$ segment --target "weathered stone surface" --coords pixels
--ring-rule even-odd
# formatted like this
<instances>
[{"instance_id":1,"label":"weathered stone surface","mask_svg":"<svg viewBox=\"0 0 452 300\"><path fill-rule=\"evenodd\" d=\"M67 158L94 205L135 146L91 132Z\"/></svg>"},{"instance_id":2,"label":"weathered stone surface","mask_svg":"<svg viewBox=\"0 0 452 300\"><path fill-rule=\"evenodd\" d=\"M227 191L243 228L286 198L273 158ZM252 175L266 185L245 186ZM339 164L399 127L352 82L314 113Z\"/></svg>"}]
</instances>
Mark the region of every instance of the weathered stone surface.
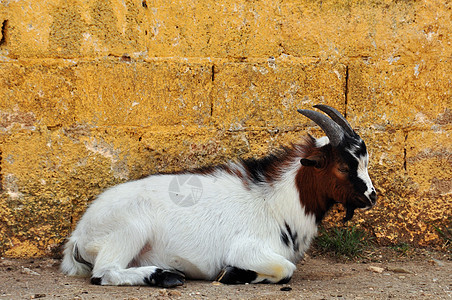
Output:
<instances>
[{"instance_id":1,"label":"weathered stone surface","mask_svg":"<svg viewBox=\"0 0 452 300\"><path fill-rule=\"evenodd\" d=\"M191 63L174 61L126 62L117 59L100 61L81 61L61 62L53 60L44 62L28 61L23 64L0 64L0 96L2 100L0 107L5 118L0 124L5 129L14 120L31 126L34 121L47 126L64 126L87 122L95 126L111 125L122 126L158 126L182 124L208 124L211 111L210 91L212 86L212 69L210 64L195 61Z\"/></svg>"},{"instance_id":2,"label":"weathered stone surface","mask_svg":"<svg viewBox=\"0 0 452 300\"><path fill-rule=\"evenodd\" d=\"M14 123L18 123L26 127L36 126L38 124L49 126L55 126L59 124L71 124L75 118L74 109L74 105L79 96L73 83L74 73L66 62L52 61L37 63L0 63L0 98L1 96L0 109L4 118L0 125L0 129L5 130Z\"/></svg>"},{"instance_id":3,"label":"weathered stone surface","mask_svg":"<svg viewBox=\"0 0 452 300\"><path fill-rule=\"evenodd\" d=\"M278 2L272 1L175 1L103 1L55 0L45 1L6 1L1 4L0 15L3 20L8 20L7 39L4 49L13 57L95 57L112 55L119 56L126 54L138 57L260 57L278 56L283 53L295 56L318 57L329 59L348 59L358 57L371 57L391 61L412 61L420 57L438 56L448 58L452 52L452 46L448 38L452 33L450 4L437 0L423 2L377 1L363 2L336 0L317 2L307 0Z\"/></svg>"},{"instance_id":4,"label":"weathered stone surface","mask_svg":"<svg viewBox=\"0 0 452 300\"><path fill-rule=\"evenodd\" d=\"M373 63L357 60L350 64L349 71L349 93L347 111L351 120L363 127L369 127L377 130L412 129L438 130L440 128L451 128L452 122L451 112L452 102L452 61L448 59L439 59L435 61L425 61L421 58L418 62L411 64L390 63L383 61Z\"/></svg>"},{"instance_id":5,"label":"weathered stone surface","mask_svg":"<svg viewBox=\"0 0 452 300\"><path fill-rule=\"evenodd\" d=\"M77 77L77 87L81 90L79 102L75 104L76 121L83 123L87 122L100 126L110 125L121 126L164 126L197 124L198 125L209 125L211 113L211 103L210 92L212 88L212 69L210 64L198 62L149 61L151 62L112 62L82 63L74 69Z\"/></svg>"},{"instance_id":6,"label":"weathered stone surface","mask_svg":"<svg viewBox=\"0 0 452 300\"><path fill-rule=\"evenodd\" d=\"M411 241L419 242L424 245L434 243L443 239L437 231L433 230L435 226L445 232L444 225L450 223L452 203L452 145L451 141L452 135L452 130L440 130L436 131L412 131L408 133L407 138L406 167L407 173L412 189L407 201L411 205L401 212L407 218L406 227Z\"/></svg>"},{"instance_id":7,"label":"weathered stone surface","mask_svg":"<svg viewBox=\"0 0 452 300\"><path fill-rule=\"evenodd\" d=\"M305 1L290 1L281 6L282 24L282 43L285 52L297 56L317 56L330 59L335 58L349 59L354 58L369 58L391 62L398 61L415 61L421 57L428 59L434 56L448 58L452 52L452 46L446 37L451 35L451 17L450 4L442 1L429 1L423 2L409 1L405 2L393 1L323 1L319 2Z\"/></svg>"},{"instance_id":8,"label":"weathered stone surface","mask_svg":"<svg viewBox=\"0 0 452 300\"><path fill-rule=\"evenodd\" d=\"M435 196L443 196L452 194L452 168L449 167L452 165L452 130L446 131L412 131L408 132L407 141L406 166L408 175L413 179L417 186L417 190L419 194Z\"/></svg>"},{"instance_id":9,"label":"weathered stone surface","mask_svg":"<svg viewBox=\"0 0 452 300\"><path fill-rule=\"evenodd\" d=\"M316 103L325 102L343 111L346 70L345 65L330 63L320 63L316 61L303 61L280 58L264 61L255 61L240 63L226 63L219 65L215 65L213 101L213 116L217 124L232 130L239 130L251 127L282 128L293 128L300 124L306 124L308 120L295 111L299 108L309 108Z\"/></svg>"}]
</instances>

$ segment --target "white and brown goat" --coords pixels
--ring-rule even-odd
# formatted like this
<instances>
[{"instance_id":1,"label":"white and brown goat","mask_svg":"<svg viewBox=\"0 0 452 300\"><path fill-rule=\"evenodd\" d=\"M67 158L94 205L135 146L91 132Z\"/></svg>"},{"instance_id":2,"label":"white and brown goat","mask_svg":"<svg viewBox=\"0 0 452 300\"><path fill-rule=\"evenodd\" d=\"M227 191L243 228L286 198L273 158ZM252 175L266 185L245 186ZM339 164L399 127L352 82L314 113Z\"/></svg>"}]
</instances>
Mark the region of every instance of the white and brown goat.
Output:
<instances>
[{"instance_id":1,"label":"white and brown goat","mask_svg":"<svg viewBox=\"0 0 452 300\"><path fill-rule=\"evenodd\" d=\"M226 284L249 283L284 283L289 281L296 267L297 262L308 248L317 231L317 226L334 203L341 203L346 209L345 220L351 219L356 208L369 209L376 203L376 193L368 174L368 155L364 141L354 131L342 115L335 109L325 105L316 105L327 115L311 110L297 110L320 126L327 136L319 139L308 136L299 143L260 159L243 160L206 168L170 174L157 174L138 180L121 184L105 191L90 205L67 243L61 268L64 273L71 275L91 276L91 283L105 285L145 285L172 287L183 284L185 277L192 279L216 280ZM191 185L192 191L182 191L180 187Z\"/></svg>"}]
</instances>

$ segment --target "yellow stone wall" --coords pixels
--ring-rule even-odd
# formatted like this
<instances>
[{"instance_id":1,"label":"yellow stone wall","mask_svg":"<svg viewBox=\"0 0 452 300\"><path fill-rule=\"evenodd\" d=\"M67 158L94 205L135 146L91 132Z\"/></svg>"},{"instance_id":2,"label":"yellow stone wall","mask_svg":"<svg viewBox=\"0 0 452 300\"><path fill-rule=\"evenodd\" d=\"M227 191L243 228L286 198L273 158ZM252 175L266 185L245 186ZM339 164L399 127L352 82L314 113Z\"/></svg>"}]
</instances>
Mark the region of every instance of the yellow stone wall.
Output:
<instances>
[{"instance_id":1,"label":"yellow stone wall","mask_svg":"<svg viewBox=\"0 0 452 300\"><path fill-rule=\"evenodd\" d=\"M308 108L317 103L330 104L343 112L367 143L371 157L370 172L380 196L378 206L372 211L358 213L353 222L367 229L383 244L406 242L416 245L442 246L444 242L433 226L450 226L452 215L452 44L452 3L448 1L356 1L342 0L308 1L203 0L199 1L125 0L0 1L0 255L15 257L47 256L56 254L90 201L106 187L148 174L220 163L234 157L261 156L280 146L295 142L307 132L319 135L319 130L296 112L296 108ZM333 213L328 222L336 222Z\"/></svg>"}]
</instances>

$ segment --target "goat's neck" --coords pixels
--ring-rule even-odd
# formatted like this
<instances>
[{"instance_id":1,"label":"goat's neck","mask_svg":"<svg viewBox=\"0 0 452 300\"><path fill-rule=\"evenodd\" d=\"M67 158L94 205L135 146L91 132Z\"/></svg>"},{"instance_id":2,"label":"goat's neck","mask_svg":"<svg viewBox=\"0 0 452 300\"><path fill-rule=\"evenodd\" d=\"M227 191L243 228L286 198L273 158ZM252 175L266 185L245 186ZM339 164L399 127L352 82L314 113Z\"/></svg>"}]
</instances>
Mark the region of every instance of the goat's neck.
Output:
<instances>
[{"instance_id":1,"label":"goat's neck","mask_svg":"<svg viewBox=\"0 0 452 300\"><path fill-rule=\"evenodd\" d=\"M326 194L326 191L330 190L330 187L325 183L319 181L313 169L308 167L302 167L295 177L296 186L299 193L299 200L301 204L304 208L307 214L313 214L315 217L317 225L322 221L325 215L328 211L334 204L334 200Z\"/></svg>"},{"instance_id":2,"label":"goat's neck","mask_svg":"<svg viewBox=\"0 0 452 300\"><path fill-rule=\"evenodd\" d=\"M279 176L271 182L269 182L267 188L262 189L262 197L267 200L267 202L274 216L278 219L281 224L288 223L296 224L300 220L308 220L300 216L303 214L310 215L313 221L317 218L311 211L307 210L304 204L300 200L300 194L295 180L300 166L299 159L293 159L293 161L284 163L284 170L280 170Z\"/></svg>"}]
</instances>

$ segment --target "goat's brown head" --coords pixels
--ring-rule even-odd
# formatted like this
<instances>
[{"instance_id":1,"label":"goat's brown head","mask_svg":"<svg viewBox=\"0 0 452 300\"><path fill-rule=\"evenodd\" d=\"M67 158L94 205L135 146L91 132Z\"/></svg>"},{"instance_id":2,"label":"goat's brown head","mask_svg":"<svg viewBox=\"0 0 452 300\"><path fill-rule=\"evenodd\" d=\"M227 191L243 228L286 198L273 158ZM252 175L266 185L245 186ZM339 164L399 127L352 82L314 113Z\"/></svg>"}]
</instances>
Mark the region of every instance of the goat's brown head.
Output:
<instances>
[{"instance_id":1,"label":"goat's brown head","mask_svg":"<svg viewBox=\"0 0 452 300\"><path fill-rule=\"evenodd\" d=\"M317 182L326 185L317 187L325 192L324 196L331 200L342 204L346 210L346 215L343 222L351 219L356 208L369 209L376 204L377 196L371 180L368 174L368 154L366 146L364 142L361 138L352 128L343 116L335 109L326 105L315 105L315 107L326 113L329 117L316 111L300 109L298 112L309 118L322 128L328 138L313 140L316 144L315 151L307 156L301 159L301 164L308 168L313 168L312 172L315 172L317 177L324 179Z\"/></svg>"}]
</instances>

